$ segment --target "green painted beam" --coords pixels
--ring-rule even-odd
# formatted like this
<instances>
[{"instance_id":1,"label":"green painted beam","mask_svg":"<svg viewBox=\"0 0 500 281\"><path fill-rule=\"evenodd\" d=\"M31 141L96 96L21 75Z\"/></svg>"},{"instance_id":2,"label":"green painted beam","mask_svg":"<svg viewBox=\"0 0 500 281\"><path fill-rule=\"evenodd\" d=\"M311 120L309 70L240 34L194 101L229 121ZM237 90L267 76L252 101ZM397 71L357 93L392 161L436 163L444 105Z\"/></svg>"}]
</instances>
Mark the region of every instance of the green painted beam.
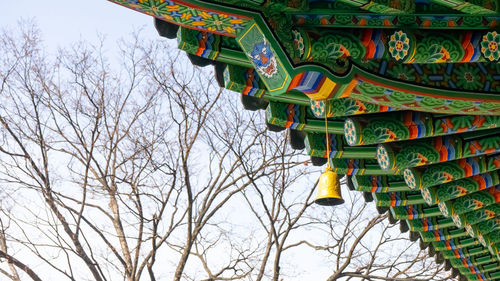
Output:
<instances>
[{"instance_id":1,"label":"green painted beam","mask_svg":"<svg viewBox=\"0 0 500 281\"><path fill-rule=\"evenodd\" d=\"M443 241L438 241L432 242L433 245L435 249L439 251L444 250L450 250L459 249L461 248L473 246L480 245L479 241L477 239L469 237L465 237L463 238L454 238Z\"/></svg>"},{"instance_id":2,"label":"green painted beam","mask_svg":"<svg viewBox=\"0 0 500 281\"><path fill-rule=\"evenodd\" d=\"M335 134L342 135L343 133L341 129L343 125L343 121L327 121L327 125L325 125L325 121L323 120L307 119L303 130L307 132L324 134L327 129L330 134Z\"/></svg>"},{"instance_id":3,"label":"green painted beam","mask_svg":"<svg viewBox=\"0 0 500 281\"><path fill-rule=\"evenodd\" d=\"M306 107L296 104L282 103L270 101L266 109L266 118L268 123L281 127L310 132L319 132L323 134L315 134L315 135L324 137L324 133L326 132L326 127L328 127L328 132L338 135L343 133L343 121L328 121L326 126L324 120L307 119ZM371 153L371 158L375 157L375 153Z\"/></svg>"},{"instance_id":4,"label":"green painted beam","mask_svg":"<svg viewBox=\"0 0 500 281\"><path fill-rule=\"evenodd\" d=\"M466 135L458 135L428 138L421 140L403 141L405 142L379 144L377 148L377 157L380 167L385 170L390 169L397 171L401 171L405 169L419 166L423 166L482 155L492 154L500 152L500 131L496 130L490 130L486 132L475 132L476 137L468 139ZM468 136L472 136L469 132Z\"/></svg>"},{"instance_id":5,"label":"green painted beam","mask_svg":"<svg viewBox=\"0 0 500 281\"><path fill-rule=\"evenodd\" d=\"M402 176L363 176L357 175L352 178L353 183L356 189L356 190L366 192L399 192L408 191L412 190L406 185Z\"/></svg>"},{"instance_id":6,"label":"green painted beam","mask_svg":"<svg viewBox=\"0 0 500 281\"><path fill-rule=\"evenodd\" d=\"M486 253L486 254L477 255L473 256L466 256L459 258L455 256L450 256L446 258L450 260L450 262L454 268L467 268L472 265L478 266L498 263L498 262L495 256L491 255L490 253Z\"/></svg>"},{"instance_id":7,"label":"green painted beam","mask_svg":"<svg viewBox=\"0 0 500 281\"><path fill-rule=\"evenodd\" d=\"M357 159L375 159L376 153L376 147L350 147L344 144L344 139L343 135L336 134L329 134L329 140L330 144L329 146L330 158ZM307 153L312 156L327 158L326 134L308 133L305 140L306 149Z\"/></svg>"},{"instance_id":8,"label":"green painted beam","mask_svg":"<svg viewBox=\"0 0 500 281\"><path fill-rule=\"evenodd\" d=\"M487 247L491 245L497 245L497 247L500 243L500 230L496 230L486 234L480 233L483 234L479 236L479 240L483 246ZM491 220L494 221L496 220Z\"/></svg>"},{"instance_id":9,"label":"green painted beam","mask_svg":"<svg viewBox=\"0 0 500 281\"><path fill-rule=\"evenodd\" d=\"M249 68L253 66L252 65L249 61L247 57L243 52L225 48L221 47L219 54L214 60L229 64L237 65L243 67Z\"/></svg>"},{"instance_id":10,"label":"green painted beam","mask_svg":"<svg viewBox=\"0 0 500 281\"><path fill-rule=\"evenodd\" d=\"M438 216L442 216L442 215L437 205L432 206L428 206L425 204L417 204L419 205L401 206L395 206L390 208L393 215L396 219L403 220L408 220L426 218L434 217Z\"/></svg>"},{"instance_id":11,"label":"green painted beam","mask_svg":"<svg viewBox=\"0 0 500 281\"><path fill-rule=\"evenodd\" d=\"M452 14L438 13L434 14L428 13L419 13L400 15L384 15L372 13L357 13L342 11L338 11L334 9L312 9L314 10L295 12L291 13L293 23L297 26L305 28L363 28L392 29L399 28L404 25L405 28L418 29L438 29L442 30L444 27L448 30L477 30L494 28L500 20L500 15L481 15L459 14Z\"/></svg>"},{"instance_id":12,"label":"green painted beam","mask_svg":"<svg viewBox=\"0 0 500 281\"><path fill-rule=\"evenodd\" d=\"M242 94L252 96L257 98L261 98L265 92L266 88L264 84L255 70L251 67L243 67L236 65L228 64L224 70L224 80L225 88Z\"/></svg>"},{"instance_id":13,"label":"green painted beam","mask_svg":"<svg viewBox=\"0 0 500 281\"><path fill-rule=\"evenodd\" d=\"M462 214L458 214L453 217L454 221L457 226L466 228L470 225L474 225L494 218L500 215L500 204L494 204L473 211Z\"/></svg>"},{"instance_id":14,"label":"green painted beam","mask_svg":"<svg viewBox=\"0 0 500 281\"><path fill-rule=\"evenodd\" d=\"M446 241L451 239L466 238L470 238L466 232L463 228L451 227L447 228L429 231L421 231L420 234L424 242L429 242Z\"/></svg>"},{"instance_id":15,"label":"green painted beam","mask_svg":"<svg viewBox=\"0 0 500 281\"><path fill-rule=\"evenodd\" d=\"M308 106L310 102L310 99L305 95L304 94L297 91L291 91L284 95L278 96L269 94L268 92L264 92L264 93L261 98L264 98L270 101L273 101L285 103L291 103L300 105L304 106Z\"/></svg>"},{"instance_id":16,"label":"green painted beam","mask_svg":"<svg viewBox=\"0 0 500 281\"><path fill-rule=\"evenodd\" d=\"M490 280L488 281L500 280L500 269L499 271L483 273L472 274L463 274L470 280L474 280L472 281L479 280L477 281L484 280ZM476 276L479 275L480 275L480 277Z\"/></svg>"},{"instance_id":17,"label":"green painted beam","mask_svg":"<svg viewBox=\"0 0 500 281\"><path fill-rule=\"evenodd\" d=\"M496 14L496 11L488 8L483 5L478 5L473 3L469 1L455 0L429 0L434 3L462 12L467 14L476 15L483 15Z\"/></svg>"},{"instance_id":18,"label":"green painted beam","mask_svg":"<svg viewBox=\"0 0 500 281\"><path fill-rule=\"evenodd\" d=\"M429 187L424 187L421 191L427 204L435 204L458 198L474 192L500 184L500 170L489 173L485 173L461 179L435 186Z\"/></svg>"},{"instance_id":19,"label":"green painted beam","mask_svg":"<svg viewBox=\"0 0 500 281\"><path fill-rule=\"evenodd\" d=\"M441 211L445 216L450 217L454 217L465 214L469 212L474 212L485 207L492 205L497 205L500 201L500 185L499 185L461 197L451 200L439 203L438 205Z\"/></svg>"},{"instance_id":20,"label":"green painted beam","mask_svg":"<svg viewBox=\"0 0 500 281\"><path fill-rule=\"evenodd\" d=\"M420 192L401 192L379 193L373 193L374 198L377 206L384 206L388 207L401 206L405 206L419 204L424 204L425 202Z\"/></svg>"},{"instance_id":21,"label":"green painted beam","mask_svg":"<svg viewBox=\"0 0 500 281\"><path fill-rule=\"evenodd\" d=\"M291 104L295 104L303 106L310 106L310 99L305 95L297 91L291 91L284 95L272 95L267 92L264 84L255 70L250 67L242 67L228 63L224 71L225 88L239 93L265 99L271 101Z\"/></svg>"},{"instance_id":22,"label":"green painted beam","mask_svg":"<svg viewBox=\"0 0 500 281\"><path fill-rule=\"evenodd\" d=\"M447 135L482 130L500 127L500 116L463 115L457 116L439 117L435 117L431 114L427 113L411 111L405 111L403 112L398 112L355 117L348 118L345 122L345 132L347 143L352 146L384 143L387 142L420 139L429 137Z\"/></svg>"},{"instance_id":23,"label":"green painted beam","mask_svg":"<svg viewBox=\"0 0 500 281\"><path fill-rule=\"evenodd\" d=\"M489 220L483 221L477 224L472 225L468 225L464 228L466 229L468 234L473 237L477 237L480 235L485 235L498 230L500 229L500 216L496 216L495 218Z\"/></svg>"},{"instance_id":24,"label":"green painted beam","mask_svg":"<svg viewBox=\"0 0 500 281\"><path fill-rule=\"evenodd\" d=\"M446 114L487 115L498 115L500 111L500 107L499 96L492 92L486 93L479 89L469 92L462 90L458 91L452 88L448 88L443 85L439 84L439 87L432 87L432 83L424 85L416 85L409 83L404 79L397 79L397 77L387 77L374 74L369 74L363 70L359 69L355 86L350 92L342 92L342 97L348 97L370 103L392 107L398 110L408 110ZM493 40L500 40L500 33L497 38ZM500 56L500 47L499 49L499 58Z\"/></svg>"},{"instance_id":25,"label":"green painted beam","mask_svg":"<svg viewBox=\"0 0 500 281\"><path fill-rule=\"evenodd\" d=\"M482 265L473 265L469 267L457 267L461 273L467 276L468 275L474 275L474 276L480 272L484 274L484 273L491 272L495 272L499 270L500 270L500 266L497 262L493 262L488 264Z\"/></svg>"},{"instance_id":26,"label":"green painted beam","mask_svg":"<svg viewBox=\"0 0 500 281\"><path fill-rule=\"evenodd\" d=\"M357 8L375 13L384 14L403 14L410 13L414 11L415 3L411 0L403 0L399 1L400 5L399 7L394 6L390 1L378 0L374 1L366 0L339 0L341 2Z\"/></svg>"},{"instance_id":27,"label":"green painted beam","mask_svg":"<svg viewBox=\"0 0 500 281\"><path fill-rule=\"evenodd\" d=\"M452 220L453 219L441 217L430 217L432 218L427 218L411 220L407 220L407 222L409 226L411 231L429 231L441 229L455 226L455 225Z\"/></svg>"},{"instance_id":28,"label":"green painted beam","mask_svg":"<svg viewBox=\"0 0 500 281\"><path fill-rule=\"evenodd\" d=\"M350 98L340 98L336 99L318 100L319 101L311 100L310 103L311 109L316 118L324 118L326 112L328 118L333 117L340 117L351 116L375 113L387 112L391 112L397 109L391 107L365 102L358 100Z\"/></svg>"},{"instance_id":29,"label":"green painted beam","mask_svg":"<svg viewBox=\"0 0 500 281\"><path fill-rule=\"evenodd\" d=\"M393 175L396 173L391 170L382 170L376 162L375 160L371 159L338 159L332 158L330 161L331 166L334 171L339 174L354 175Z\"/></svg>"},{"instance_id":30,"label":"green painted beam","mask_svg":"<svg viewBox=\"0 0 500 281\"><path fill-rule=\"evenodd\" d=\"M184 27L180 27L177 34L178 44L178 48L186 52L206 59L219 61L248 68L252 66L247 57L241 50L236 50L225 48L221 45L221 35L215 34L208 32L200 31Z\"/></svg>"},{"instance_id":31,"label":"green painted beam","mask_svg":"<svg viewBox=\"0 0 500 281\"><path fill-rule=\"evenodd\" d=\"M455 63L486 62L492 62L498 59L485 50L483 56L479 55L471 56L471 50L478 49L488 46L489 42L495 42L498 34L487 30L475 31L457 31L450 30L445 33L435 30L419 30L402 28L394 29L382 29L374 30L365 28L347 29L338 28L334 29L299 29L295 31L305 43L301 45L300 53L304 53L298 59L302 62L313 62L322 64L332 69L339 68L338 59L348 59L360 65L372 60L384 60L388 62L395 62L413 64L432 64Z\"/></svg>"},{"instance_id":32,"label":"green painted beam","mask_svg":"<svg viewBox=\"0 0 500 281\"><path fill-rule=\"evenodd\" d=\"M428 165L421 167L414 167L405 169L403 173L406 182L411 189L421 189L455 181L462 179L469 178L485 173L489 173L483 177L487 180L489 174L493 178L490 180L494 183L499 176L494 174L500 169L500 154L491 154L487 155L477 156L456 160L448 161L449 162Z\"/></svg>"},{"instance_id":33,"label":"green painted beam","mask_svg":"<svg viewBox=\"0 0 500 281\"><path fill-rule=\"evenodd\" d=\"M464 257L468 257L469 259L472 257L479 259L487 257L488 261L491 261L493 256L489 253L488 249L485 248L481 245L477 246L466 247L454 250L444 250L440 251L443 256L444 257L448 259L450 258L457 257L455 258Z\"/></svg>"}]
</instances>

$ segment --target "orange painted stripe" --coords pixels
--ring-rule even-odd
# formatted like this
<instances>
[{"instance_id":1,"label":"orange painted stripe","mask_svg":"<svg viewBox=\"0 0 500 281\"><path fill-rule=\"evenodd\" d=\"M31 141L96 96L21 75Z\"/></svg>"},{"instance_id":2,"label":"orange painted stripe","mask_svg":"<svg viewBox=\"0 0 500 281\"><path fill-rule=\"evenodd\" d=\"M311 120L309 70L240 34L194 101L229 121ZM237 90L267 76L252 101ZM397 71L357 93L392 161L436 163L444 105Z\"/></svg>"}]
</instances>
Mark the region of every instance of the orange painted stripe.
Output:
<instances>
[{"instance_id":1,"label":"orange painted stripe","mask_svg":"<svg viewBox=\"0 0 500 281\"><path fill-rule=\"evenodd\" d=\"M447 161L448 159L448 149L447 151L446 147L442 146L440 149L440 161L443 162Z\"/></svg>"},{"instance_id":2,"label":"orange painted stripe","mask_svg":"<svg viewBox=\"0 0 500 281\"><path fill-rule=\"evenodd\" d=\"M356 77L354 77L340 96L340 98L345 97L349 97L352 92L356 86L358 81Z\"/></svg>"},{"instance_id":3,"label":"orange painted stripe","mask_svg":"<svg viewBox=\"0 0 500 281\"><path fill-rule=\"evenodd\" d=\"M291 90L299 86L300 82L304 76L305 74L305 72L304 72L297 74L292 80L287 90Z\"/></svg>"}]
</instances>

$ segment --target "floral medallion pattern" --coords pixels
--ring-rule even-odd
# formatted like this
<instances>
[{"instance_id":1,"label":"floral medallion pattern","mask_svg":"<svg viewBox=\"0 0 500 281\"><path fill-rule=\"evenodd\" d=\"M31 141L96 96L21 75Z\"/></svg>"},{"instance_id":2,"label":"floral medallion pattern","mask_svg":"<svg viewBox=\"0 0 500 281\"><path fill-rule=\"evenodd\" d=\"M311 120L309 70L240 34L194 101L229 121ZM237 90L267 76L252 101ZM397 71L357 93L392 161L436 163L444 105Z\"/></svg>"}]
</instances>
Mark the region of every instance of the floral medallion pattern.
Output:
<instances>
[{"instance_id":1,"label":"floral medallion pattern","mask_svg":"<svg viewBox=\"0 0 500 281\"><path fill-rule=\"evenodd\" d=\"M489 32L485 35L483 36L481 44L481 51L485 57L486 58L491 61L498 61L500 57L500 51L499 47L500 41L500 34L499 34L495 31L491 32Z\"/></svg>"},{"instance_id":2,"label":"floral medallion pattern","mask_svg":"<svg viewBox=\"0 0 500 281\"><path fill-rule=\"evenodd\" d=\"M399 30L390 36L390 40L388 44L389 46L389 51L391 55L396 61L403 60L408 54L410 47L409 42L410 44L410 40L406 33L402 32L404 31Z\"/></svg>"},{"instance_id":3,"label":"floral medallion pattern","mask_svg":"<svg viewBox=\"0 0 500 281\"><path fill-rule=\"evenodd\" d=\"M325 101L323 100L311 100L311 109L315 117L324 117L325 111Z\"/></svg>"},{"instance_id":4,"label":"floral medallion pattern","mask_svg":"<svg viewBox=\"0 0 500 281\"><path fill-rule=\"evenodd\" d=\"M406 183L410 189L415 189L417 186L416 180L414 175L412 171L409 169L405 169L403 173L403 176ZM424 198L425 200L425 197Z\"/></svg>"},{"instance_id":5,"label":"floral medallion pattern","mask_svg":"<svg viewBox=\"0 0 500 281\"><path fill-rule=\"evenodd\" d=\"M396 64L391 68L387 68L387 73L391 75L393 77L399 80L406 81L414 81L417 76L415 72L416 72L414 68L411 68L406 65L402 64Z\"/></svg>"},{"instance_id":6,"label":"floral medallion pattern","mask_svg":"<svg viewBox=\"0 0 500 281\"><path fill-rule=\"evenodd\" d=\"M433 203L433 199L432 195L430 191L431 190L427 188L423 188L425 189L422 189L422 196L424 200L428 205L432 205Z\"/></svg>"},{"instance_id":7,"label":"floral medallion pattern","mask_svg":"<svg viewBox=\"0 0 500 281\"><path fill-rule=\"evenodd\" d=\"M356 145L357 143L357 138L355 126L354 121L351 119L347 119L344 123L344 134L346 141L349 145Z\"/></svg>"},{"instance_id":8,"label":"floral medallion pattern","mask_svg":"<svg viewBox=\"0 0 500 281\"><path fill-rule=\"evenodd\" d=\"M380 167L384 170L386 170L390 168L390 163L389 154L387 150L383 145L379 145L377 148L377 160L379 164Z\"/></svg>"},{"instance_id":9,"label":"floral medallion pattern","mask_svg":"<svg viewBox=\"0 0 500 281\"><path fill-rule=\"evenodd\" d=\"M460 68L455 69L455 73L457 76L457 80L456 84L461 88L468 90L476 90L481 88L483 83L481 82L480 77L480 69L469 65L465 65Z\"/></svg>"}]
</instances>

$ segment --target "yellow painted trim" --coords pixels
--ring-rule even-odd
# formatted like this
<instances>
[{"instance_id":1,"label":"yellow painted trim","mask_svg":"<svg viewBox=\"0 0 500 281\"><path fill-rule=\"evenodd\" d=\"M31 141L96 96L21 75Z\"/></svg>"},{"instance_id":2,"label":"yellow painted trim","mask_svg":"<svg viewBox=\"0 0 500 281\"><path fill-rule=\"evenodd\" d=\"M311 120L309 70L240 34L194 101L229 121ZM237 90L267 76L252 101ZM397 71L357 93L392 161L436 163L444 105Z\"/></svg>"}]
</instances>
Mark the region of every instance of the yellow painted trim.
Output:
<instances>
[{"instance_id":1,"label":"yellow painted trim","mask_svg":"<svg viewBox=\"0 0 500 281\"><path fill-rule=\"evenodd\" d=\"M332 92L337 84L328 78L326 78L326 79L320 90L314 94L312 94L306 95L310 98L314 100L324 100L329 98Z\"/></svg>"},{"instance_id":2,"label":"yellow painted trim","mask_svg":"<svg viewBox=\"0 0 500 281\"><path fill-rule=\"evenodd\" d=\"M238 44L239 42L241 46L241 42L240 42L254 26L258 25L254 22L248 29L240 38L239 40L238 38Z\"/></svg>"}]
</instances>

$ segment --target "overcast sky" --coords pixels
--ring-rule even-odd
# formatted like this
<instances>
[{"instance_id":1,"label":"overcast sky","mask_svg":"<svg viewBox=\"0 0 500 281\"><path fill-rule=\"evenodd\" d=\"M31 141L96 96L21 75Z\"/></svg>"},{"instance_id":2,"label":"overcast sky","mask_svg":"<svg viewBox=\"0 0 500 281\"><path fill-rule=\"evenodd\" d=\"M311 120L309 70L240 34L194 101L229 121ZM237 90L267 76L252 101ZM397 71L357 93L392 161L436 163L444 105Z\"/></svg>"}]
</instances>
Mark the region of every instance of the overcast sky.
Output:
<instances>
[{"instance_id":1,"label":"overcast sky","mask_svg":"<svg viewBox=\"0 0 500 281\"><path fill-rule=\"evenodd\" d=\"M41 31L44 44L48 47L50 52L55 52L58 47L65 47L82 39L92 42L96 42L99 34L105 35L108 43L110 53L113 53L113 42L120 38L125 37L135 30L142 29L143 35L147 38L155 39L159 38L153 24L153 18L118 5L105 0L50 0L46 1L32 0L15 1L3 0L0 10L0 29L6 28L11 29L15 27L21 19L33 19ZM321 280L330 273L327 267L320 266L324 261L322 256L314 253L306 257L301 255L297 256L290 255L289 258L300 258L302 268L316 268L315 272L306 272L305 276L311 280ZM301 280L303 276L296 279Z\"/></svg>"},{"instance_id":2,"label":"overcast sky","mask_svg":"<svg viewBox=\"0 0 500 281\"><path fill-rule=\"evenodd\" d=\"M143 31L145 36L150 37L159 38L153 25L153 19L149 16L136 12L105 0L52 0L44 1L34 0L12 1L3 0L0 12L0 27L14 28L19 20L24 19L34 19L42 32L45 44L53 51L57 48L82 39L86 39L91 41L96 40L98 33L105 34L112 43L118 38L123 37L140 28L144 27Z\"/></svg>"}]
</instances>

